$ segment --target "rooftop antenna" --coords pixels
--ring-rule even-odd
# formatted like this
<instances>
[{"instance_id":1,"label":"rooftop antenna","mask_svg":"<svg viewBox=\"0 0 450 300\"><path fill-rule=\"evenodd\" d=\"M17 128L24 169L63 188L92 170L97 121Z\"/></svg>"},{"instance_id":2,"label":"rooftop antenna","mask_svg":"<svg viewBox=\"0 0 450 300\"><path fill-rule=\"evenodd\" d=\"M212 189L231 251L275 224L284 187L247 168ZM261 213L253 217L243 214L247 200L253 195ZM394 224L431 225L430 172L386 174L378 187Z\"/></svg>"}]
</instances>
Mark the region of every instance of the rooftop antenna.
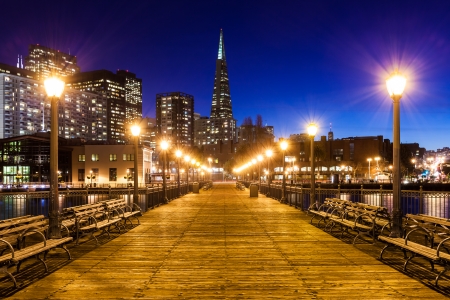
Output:
<instances>
[{"instance_id":1,"label":"rooftop antenna","mask_svg":"<svg viewBox=\"0 0 450 300\"><path fill-rule=\"evenodd\" d=\"M330 133L332 130L332 123L330 123Z\"/></svg>"},{"instance_id":2,"label":"rooftop antenna","mask_svg":"<svg viewBox=\"0 0 450 300\"><path fill-rule=\"evenodd\" d=\"M18 53L17 64L17 68L20 68L20 56Z\"/></svg>"}]
</instances>

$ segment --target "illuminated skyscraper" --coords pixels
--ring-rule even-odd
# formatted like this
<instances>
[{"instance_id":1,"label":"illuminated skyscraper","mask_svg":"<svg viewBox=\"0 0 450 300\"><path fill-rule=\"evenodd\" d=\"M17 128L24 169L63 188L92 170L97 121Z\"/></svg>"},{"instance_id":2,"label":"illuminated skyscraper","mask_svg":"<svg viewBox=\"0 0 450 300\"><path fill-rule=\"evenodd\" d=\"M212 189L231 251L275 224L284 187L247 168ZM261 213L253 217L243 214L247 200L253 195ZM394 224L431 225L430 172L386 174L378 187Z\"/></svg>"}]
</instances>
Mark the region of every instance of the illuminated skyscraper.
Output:
<instances>
[{"instance_id":1,"label":"illuminated skyscraper","mask_svg":"<svg viewBox=\"0 0 450 300\"><path fill-rule=\"evenodd\" d=\"M134 121L142 119L142 80L136 77L134 73L122 70L118 70L116 74L106 70L95 70L97 71L83 72L65 78L67 89L74 89L82 91L88 91L102 95L108 100L107 107L108 116L107 120L108 128L108 140L120 143L124 143L132 136L126 131Z\"/></svg>"},{"instance_id":2,"label":"illuminated skyscraper","mask_svg":"<svg viewBox=\"0 0 450 300\"><path fill-rule=\"evenodd\" d=\"M179 92L173 92L169 93L161 93L156 95L156 124L159 137L164 137L170 140L173 145L192 146L194 141L194 96Z\"/></svg>"},{"instance_id":3,"label":"illuminated skyscraper","mask_svg":"<svg viewBox=\"0 0 450 300\"><path fill-rule=\"evenodd\" d=\"M78 73L80 69L78 65L76 56L43 46L37 44L37 45L29 45L29 53L25 60L25 69L36 73L35 79L39 80L43 80L51 75L64 77Z\"/></svg>"},{"instance_id":4,"label":"illuminated skyscraper","mask_svg":"<svg viewBox=\"0 0 450 300\"><path fill-rule=\"evenodd\" d=\"M216 68L211 110L210 121L210 143L216 143L220 140L224 141L235 140L235 135L236 121L233 117L230 91L227 66L224 43L223 32L221 28L220 33L218 56L216 62Z\"/></svg>"}]
</instances>

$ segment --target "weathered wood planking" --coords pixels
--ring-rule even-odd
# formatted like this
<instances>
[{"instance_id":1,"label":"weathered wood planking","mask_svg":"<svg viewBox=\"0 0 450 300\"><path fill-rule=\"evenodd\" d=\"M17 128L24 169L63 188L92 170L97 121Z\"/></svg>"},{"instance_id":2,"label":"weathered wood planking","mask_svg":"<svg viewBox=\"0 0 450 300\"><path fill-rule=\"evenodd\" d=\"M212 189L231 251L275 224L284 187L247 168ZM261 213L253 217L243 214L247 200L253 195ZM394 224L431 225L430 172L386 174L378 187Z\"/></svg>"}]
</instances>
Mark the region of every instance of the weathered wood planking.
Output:
<instances>
[{"instance_id":1,"label":"weathered wood planking","mask_svg":"<svg viewBox=\"0 0 450 300\"><path fill-rule=\"evenodd\" d=\"M123 298L166 299L321 299L349 298L358 299L408 298L445 299L450 293L450 281L448 277L441 279L439 290L431 289L434 275L427 264L413 266L418 276L410 277L401 272L401 257L389 254L390 266L375 259L382 246L358 242L356 246L351 246L351 238L340 239L310 224L305 213L261 195L257 198L250 198L248 191L237 191L234 184L217 184L210 190L185 196L148 212L141 217L141 225L121 235L116 234L112 240L100 238L100 246L96 247L94 242L88 242L76 247L68 246L75 260L66 264L59 255L50 255L48 259L61 260L59 268L52 269L53 273L38 279L24 275L20 280L28 280L26 287L13 294L11 298L56 299L82 299L86 298L113 299ZM0 290L6 286L5 280L0 279Z\"/></svg>"}]
</instances>

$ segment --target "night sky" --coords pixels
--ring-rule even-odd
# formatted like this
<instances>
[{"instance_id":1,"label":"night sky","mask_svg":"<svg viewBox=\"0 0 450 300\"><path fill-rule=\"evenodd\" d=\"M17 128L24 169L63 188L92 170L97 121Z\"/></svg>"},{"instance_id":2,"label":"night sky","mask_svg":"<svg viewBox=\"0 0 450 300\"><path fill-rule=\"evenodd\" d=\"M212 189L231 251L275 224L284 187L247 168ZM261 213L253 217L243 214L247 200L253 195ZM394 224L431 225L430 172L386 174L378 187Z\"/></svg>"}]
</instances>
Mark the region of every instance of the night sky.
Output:
<instances>
[{"instance_id":1,"label":"night sky","mask_svg":"<svg viewBox=\"0 0 450 300\"><path fill-rule=\"evenodd\" d=\"M274 126L277 138L306 131L307 124L312 120L319 125L318 135L327 135L331 123L335 138L382 135L392 141L392 102L387 93L385 79L396 67L407 76L408 82L401 103L401 143L416 143L430 151L450 145L450 1L293 1L97 1L3 1L1 5L0 48L0 62L15 65L18 53L26 57L29 44L40 44L76 55L82 71L125 69L137 74L143 81L143 116L155 117L155 95L162 92L181 91L195 96L195 112L208 116L210 112L220 28L223 28L234 116L240 125L245 117L261 114L265 124Z\"/></svg>"}]
</instances>

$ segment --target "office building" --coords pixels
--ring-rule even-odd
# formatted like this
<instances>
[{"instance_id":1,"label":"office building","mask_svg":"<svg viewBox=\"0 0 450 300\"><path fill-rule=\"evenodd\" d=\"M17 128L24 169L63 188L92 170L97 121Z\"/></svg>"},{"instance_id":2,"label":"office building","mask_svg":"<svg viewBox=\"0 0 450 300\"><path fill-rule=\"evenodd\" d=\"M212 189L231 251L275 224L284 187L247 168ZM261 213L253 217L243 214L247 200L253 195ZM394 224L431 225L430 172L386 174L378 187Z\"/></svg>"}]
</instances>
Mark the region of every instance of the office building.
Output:
<instances>
[{"instance_id":1,"label":"office building","mask_svg":"<svg viewBox=\"0 0 450 300\"><path fill-rule=\"evenodd\" d=\"M172 145L185 146L192 146L194 141L194 97L185 93L179 92L171 92L169 93L161 93L156 95L156 121L158 134L161 138L165 138L169 139Z\"/></svg>"},{"instance_id":2,"label":"office building","mask_svg":"<svg viewBox=\"0 0 450 300\"><path fill-rule=\"evenodd\" d=\"M66 77L80 72L80 68L77 64L77 60L76 56L37 44L35 45L30 45L28 55L25 59L25 69L35 73L35 79L39 80L43 80L51 75L61 77Z\"/></svg>"},{"instance_id":3,"label":"office building","mask_svg":"<svg viewBox=\"0 0 450 300\"><path fill-rule=\"evenodd\" d=\"M210 144L210 138L211 140L210 131L210 121L209 117L203 116L202 116L195 120L194 121L194 145L200 148L204 145Z\"/></svg>"},{"instance_id":4,"label":"office building","mask_svg":"<svg viewBox=\"0 0 450 300\"><path fill-rule=\"evenodd\" d=\"M107 113L107 121L108 127L107 140L113 143L125 143L131 138L131 134L127 131L132 124L137 121L139 122L142 118L142 80L137 78L135 74L127 71L119 70L115 73L105 70L95 70L97 71L84 72L76 74L65 79L67 88L99 94L107 99L106 109Z\"/></svg>"},{"instance_id":5,"label":"office building","mask_svg":"<svg viewBox=\"0 0 450 300\"><path fill-rule=\"evenodd\" d=\"M7 138L32 134L41 131L50 131L50 113L51 105L50 101L47 97L42 81L31 79L35 73L0 63L0 138ZM59 101L58 110L59 119L58 122L58 136L66 138L80 138L88 140L97 140L104 141L107 137L107 125L106 99L101 95L88 92L83 92L67 89L65 89Z\"/></svg>"}]
</instances>

